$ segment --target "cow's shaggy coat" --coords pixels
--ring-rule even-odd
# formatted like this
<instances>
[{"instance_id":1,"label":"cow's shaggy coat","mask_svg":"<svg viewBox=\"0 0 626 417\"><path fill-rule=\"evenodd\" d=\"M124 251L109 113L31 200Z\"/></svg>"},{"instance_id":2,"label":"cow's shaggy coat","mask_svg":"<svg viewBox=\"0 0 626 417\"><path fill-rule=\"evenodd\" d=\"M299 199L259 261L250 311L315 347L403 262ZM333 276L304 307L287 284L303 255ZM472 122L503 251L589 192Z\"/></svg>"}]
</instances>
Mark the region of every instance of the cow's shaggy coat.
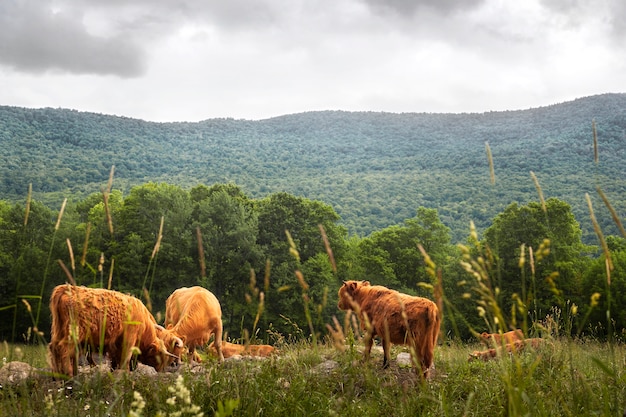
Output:
<instances>
[{"instance_id":1,"label":"cow's shaggy coat","mask_svg":"<svg viewBox=\"0 0 626 417\"><path fill-rule=\"evenodd\" d=\"M369 358L374 337L382 338L384 354L383 366L387 368L390 358L390 347L392 343L408 345L414 352L420 364L423 375L427 377L434 360L434 349L437 343L440 327L440 318L438 309L435 303L426 298L408 295L382 286L373 286L367 281L346 281L338 291L339 298L338 307L343 310L353 310L358 313L366 333L364 357Z\"/></svg>"},{"instance_id":2,"label":"cow's shaggy coat","mask_svg":"<svg viewBox=\"0 0 626 417\"><path fill-rule=\"evenodd\" d=\"M109 357L113 369L129 369L132 356L135 350L139 361L161 371L181 354L183 347L182 340L158 325L152 315L141 301L135 297L110 290L89 288L65 284L54 287L50 301L50 309L52 318L51 341L48 346L48 358L53 372L70 376L76 375L78 371L78 353L88 353L88 361L93 364L89 352L101 352Z\"/></svg>"},{"instance_id":3,"label":"cow's shaggy coat","mask_svg":"<svg viewBox=\"0 0 626 417\"><path fill-rule=\"evenodd\" d=\"M189 357L199 362L200 358L195 352L196 347L205 346L213 335L218 358L221 363L224 359L222 352L222 313L220 303L213 293L200 286L178 288L166 299L166 312L165 325L183 340L184 344L189 350Z\"/></svg>"}]
</instances>

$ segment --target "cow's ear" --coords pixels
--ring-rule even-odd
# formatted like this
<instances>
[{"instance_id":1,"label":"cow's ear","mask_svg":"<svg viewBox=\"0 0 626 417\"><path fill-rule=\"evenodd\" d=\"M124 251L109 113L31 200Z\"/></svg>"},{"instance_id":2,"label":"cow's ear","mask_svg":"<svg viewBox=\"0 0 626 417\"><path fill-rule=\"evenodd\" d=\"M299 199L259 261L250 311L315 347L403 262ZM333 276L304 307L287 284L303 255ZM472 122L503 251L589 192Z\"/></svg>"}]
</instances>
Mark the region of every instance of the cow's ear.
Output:
<instances>
[{"instance_id":1,"label":"cow's ear","mask_svg":"<svg viewBox=\"0 0 626 417\"><path fill-rule=\"evenodd\" d=\"M371 285L369 281L364 281L366 280L362 281L362 285L365 286L369 286Z\"/></svg>"},{"instance_id":2,"label":"cow's ear","mask_svg":"<svg viewBox=\"0 0 626 417\"><path fill-rule=\"evenodd\" d=\"M350 282L346 284L348 284L348 292L349 294L353 294L356 289L357 289L358 285L359 284L355 281L350 281Z\"/></svg>"}]
</instances>

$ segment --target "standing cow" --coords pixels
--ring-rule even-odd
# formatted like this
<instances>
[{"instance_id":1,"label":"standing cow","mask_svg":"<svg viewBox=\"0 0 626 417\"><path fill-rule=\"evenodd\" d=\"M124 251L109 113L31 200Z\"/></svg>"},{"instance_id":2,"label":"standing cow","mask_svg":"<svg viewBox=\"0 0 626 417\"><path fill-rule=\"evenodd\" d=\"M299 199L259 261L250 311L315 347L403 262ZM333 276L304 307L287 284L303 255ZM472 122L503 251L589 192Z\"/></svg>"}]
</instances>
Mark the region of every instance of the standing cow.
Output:
<instances>
[{"instance_id":1,"label":"standing cow","mask_svg":"<svg viewBox=\"0 0 626 417\"><path fill-rule=\"evenodd\" d=\"M362 324L369 323L364 354L365 359L369 358L374 337L381 337L383 344L384 355L383 364L385 368L389 365L391 343L409 345L414 351L420 362L423 375L427 378L434 358L434 349L436 345L440 328L440 320L438 308L434 302L425 298L407 295L381 286L373 286L367 281L345 281L338 293L339 297L338 307L343 310L353 310L358 313Z\"/></svg>"},{"instance_id":2,"label":"standing cow","mask_svg":"<svg viewBox=\"0 0 626 417\"><path fill-rule=\"evenodd\" d=\"M209 341L212 334L214 338L214 343L220 363L225 360L222 351L222 313L219 301L209 290L199 286L178 288L166 299L166 311L165 326L180 337L189 350L189 358L200 362L200 358L195 352L196 347L205 346Z\"/></svg>"},{"instance_id":3,"label":"standing cow","mask_svg":"<svg viewBox=\"0 0 626 417\"><path fill-rule=\"evenodd\" d=\"M158 325L152 315L139 299L116 291L63 284L54 288L50 300L50 309L52 317L51 340L48 346L49 359L53 372L74 377L78 371L78 353L94 352L102 346L103 354L108 354L112 369L129 369L133 351L138 348L138 360L161 371L179 357L183 349L183 342L171 332ZM89 363L93 361L88 353Z\"/></svg>"}]
</instances>

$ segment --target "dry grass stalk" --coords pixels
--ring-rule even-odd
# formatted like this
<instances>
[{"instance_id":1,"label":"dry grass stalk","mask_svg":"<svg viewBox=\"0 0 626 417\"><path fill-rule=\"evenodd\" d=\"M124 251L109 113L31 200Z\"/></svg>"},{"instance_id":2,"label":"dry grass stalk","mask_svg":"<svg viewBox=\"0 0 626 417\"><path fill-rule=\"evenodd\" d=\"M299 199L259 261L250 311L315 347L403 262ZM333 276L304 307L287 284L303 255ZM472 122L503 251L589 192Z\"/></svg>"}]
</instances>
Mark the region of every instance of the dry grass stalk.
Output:
<instances>
[{"instance_id":1,"label":"dry grass stalk","mask_svg":"<svg viewBox=\"0 0 626 417\"><path fill-rule=\"evenodd\" d=\"M332 249L330 246L324 226L321 224L319 224L319 227L326 251L329 257L334 274L335 273L337 273L337 269Z\"/></svg>"},{"instance_id":2,"label":"dry grass stalk","mask_svg":"<svg viewBox=\"0 0 626 417\"><path fill-rule=\"evenodd\" d=\"M160 248L160 246L163 235L162 235L164 223L164 216L162 216L161 219L159 231L157 239L151 255L151 260L154 259Z\"/></svg>"},{"instance_id":3,"label":"dry grass stalk","mask_svg":"<svg viewBox=\"0 0 626 417\"><path fill-rule=\"evenodd\" d=\"M110 172L109 179L107 185L106 191L107 195L110 194L112 187L113 180L115 168L115 165L112 165Z\"/></svg>"},{"instance_id":4,"label":"dry grass stalk","mask_svg":"<svg viewBox=\"0 0 626 417\"><path fill-rule=\"evenodd\" d=\"M587 192L585 195L590 213L590 215L594 230L599 240L606 258L608 269L613 270L613 265L609 249L600 227L598 223L593 210L592 203L590 197Z\"/></svg>"},{"instance_id":5,"label":"dry grass stalk","mask_svg":"<svg viewBox=\"0 0 626 417\"><path fill-rule=\"evenodd\" d=\"M597 165L599 162L599 156L598 145L597 134L596 123L594 119L592 122L593 141L594 151L594 161Z\"/></svg>"},{"instance_id":6,"label":"dry grass stalk","mask_svg":"<svg viewBox=\"0 0 626 417\"><path fill-rule=\"evenodd\" d=\"M326 328L328 329L333 345L338 351L342 352L347 349L345 342L345 336L343 330L336 317L337 316L333 316L333 326L326 324Z\"/></svg>"},{"instance_id":7,"label":"dry grass stalk","mask_svg":"<svg viewBox=\"0 0 626 417\"><path fill-rule=\"evenodd\" d=\"M65 198L63 202L60 210L58 216L57 221L55 227L55 231L58 231L65 208L67 203L67 198Z\"/></svg>"},{"instance_id":8,"label":"dry grass stalk","mask_svg":"<svg viewBox=\"0 0 626 417\"><path fill-rule=\"evenodd\" d=\"M257 311L253 325L253 330L255 330L256 329L261 316L264 310L264 292L260 292L259 295L259 302L258 306Z\"/></svg>"},{"instance_id":9,"label":"dry grass stalk","mask_svg":"<svg viewBox=\"0 0 626 417\"><path fill-rule=\"evenodd\" d=\"M305 281L303 275L301 271L297 270L296 269L295 274L300 285L303 289L303 290L308 291L309 287L308 283Z\"/></svg>"},{"instance_id":10,"label":"dry grass stalk","mask_svg":"<svg viewBox=\"0 0 626 417\"><path fill-rule=\"evenodd\" d=\"M203 246L201 229L200 229L199 225L196 230L197 240L198 250L198 254L200 266L201 277L205 279L206 273L206 267Z\"/></svg>"},{"instance_id":11,"label":"dry grass stalk","mask_svg":"<svg viewBox=\"0 0 626 417\"><path fill-rule=\"evenodd\" d=\"M104 254L105 253L101 252L98 267L98 272L102 273L103 271L103 267L105 260Z\"/></svg>"},{"instance_id":12,"label":"dry grass stalk","mask_svg":"<svg viewBox=\"0 0 626 417\"><path fill-rule=\"evenodd\" d=\"M289 230L285 230L285 232L289 245L289 252L299 263L300 259L299 253L298 251Z\"/></svg>"},{"instance_id":13,"label":"dry grass stalk","mask_svg":"<svg viewBox=\"0 0 626 417\"><path fill-rule=\"evenodd\" d=\"M24 225L25 226L27 225L29 216L31 203L32 195L32 183L29 183L25 210Z\"/></svg>"},{"instance_id":14,"label":"dry grass stalk","mask_svg":"<svg viewBox=\"0 0 626 417\"><path fill-rule=\"evenodd\" d=\"M86 259L89 240L91 229L91 224L89 221L86 226L86 231L85 240L83 245L83 249L81 258L80 265L84 267L86 263Z\"/></svg>"},{"instance_id":15,"label":"dry grass stalk","mask_svg":"<svg viewBox=\"0 0 626 417\"><path fill-rule=\"evenodd\" d=\"M76 271L75 264L75 260L73 250L70 239L68 238L67 237L66 241L70 257L70 263L73 275L75 275L75 269Z\"/></svg>"},{"instance_id":16,"label":"dry grass stalk","mask_svg":"<svg viewBox=\"0 0 626 417\"><path fill-rule=\"evenodd\" d=\"M115 259L113 257L111 260L111 265L109 273L107 289L111 290L112 282L114 267L114 263Z\"/></svg>"},{"instance_id":17,"label":"dry grass stalk","mask_svg":"<svg viewBox=\"0 0 626 417\"><path fill-rule=\"evenodd\" d=\"M492 154L490 147L488 142L485 142L487 157L489 165L490 175L490 181L492 185L495 185L495 173Z\"/></svg>"},{"instance_id":18,"label":"dry grass stalk","mask_svg":"<svg viewBox=\"0 0 626 417\"><path fill-rule=\"evenodd\" d=\"M70 284L74 286L76 285L74 278L67 267L66 266L61 259L59 259L57 260L60 266L66 275Z\"/></svg>"},{"instance_id":19,"label":"dry grass stalk","mask_svg":"<svg viewBox=\"0 0 626 417\"><path fill-rule=\"evenodd\" d=\"M146 301L145 304L147 308L151 313L152 311L152 305L150 295L147 289L144 286L143 290L143 294L145 298Z\"/></svg>"},{"instance_id":20,"label":"dry grass stalk","mask_svg":"<svg viewBox=\"0 0 626 417\"><path fill-rule=\"evenodd\" d=\"M626 238L626 230L625 230L619 217L606 196L599 186L595 188L602 199L605 205L608 209L609 210L614 221L618 227L619 230L623 237Z\"/></svg>"},{"instance_id":21,"label":"dry grass stalk","mask_svg":"<svg viewBox=\"0 0 626 417\"><path fill-rule=\"evenodd\" d=\"M271 264L269 258L268 260L267 258L265 267L264 286L264 291L267 293L269 290L270 282L270 278Z\"/></svg>"},{"instance_id":22,"label":"dry grass stalk","mask_svg":"<svg viewBox=\"0 0 626 417\"><path fill-rule=\"evenodd\" d=\"M542 208L542 209L546 214L547 210L543 194L542 189L534 172L530 170L530 174L532 178L536 188L537 189Z\"/></svg>"},{"instance_id":23,"label":"dry grass stalk","mask_svg":"<svg viewBox=\"0 0 626 417\"><path fill-rule=\"evenodd\" d=\"M108 203L109 195L107 192L103 191L103 201L105 210L105 214L110 234L113 235L114 231L113 227L112 218L110 211L109 205Z\"/></svg>"}]
</instances>

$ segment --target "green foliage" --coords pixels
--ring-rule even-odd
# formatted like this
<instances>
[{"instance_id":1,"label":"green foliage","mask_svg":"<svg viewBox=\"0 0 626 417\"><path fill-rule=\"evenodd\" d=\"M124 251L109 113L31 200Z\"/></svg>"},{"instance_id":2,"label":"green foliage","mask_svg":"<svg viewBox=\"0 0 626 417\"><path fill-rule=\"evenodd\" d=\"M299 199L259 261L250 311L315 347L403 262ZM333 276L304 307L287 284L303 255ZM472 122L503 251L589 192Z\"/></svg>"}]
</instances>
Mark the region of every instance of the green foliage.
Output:
<instances>
[{"instance_id":1,"label":"green foliage","mask_svg":"<svg viewBox=\"0 0 626 417\"><path fill-rule=\"evenodd\" d=\"M503 311L510 311L513 304L513 294L517 294L525 305L529 307L535 319L543 317L548 313L552 305L558 305L563 309L566 299L580 303L580 280L584 266L584 255L590 251L582 244L580 228L568 204L555 198L550 198L545 203L545 212L540 202L531 202L523 206L513 203L494 218L493 223L484 233L485 244L493 251L497 264L493 266L497 272L493 277L493 285L500 289L499 300L503 302ZM544 254L541 250L546 239L549 244L548 253ZM519 267L521 256L528 259L523 268ZM530 250L534 251L534 258L530 258ZM557 292L551 282L556 282Z\"/></svg>"},{"instance_id":2,"label":"green foliage","mask_svg":"<svg viewBox=\"0 0 626 417\"><path fill-rule=\"evenodd\" d=\"M584 330L588 333L601 337L607 337L610 330L618 330L623 338L626 327L626 311L623 307L626 302L626 250L622 249L610 253L614 270L607 271L607 267L605 254L591 261L583 277L583 293L590 295L596 293L600 294L599 306L591 312L587 326Z\"/></svg>"},{"instance_id":3,"label":"green foliage","mask_svg":"<svg viewBox=\"0 0 626 417\"><path fill-rule=\"evenodd\" d=\"M451 251L449 229L440 220L436 210L419 207L415 217L406 220L402 226L391 226L380 231L375 232L362 242L361 255L365 263L366 272L362 279L367 279L410 293L416 293L417 283L422 282L430 283L418 245L421 245L435 263L441 266L447 261L447 255Z\"/></svg>"}]
</instances>

